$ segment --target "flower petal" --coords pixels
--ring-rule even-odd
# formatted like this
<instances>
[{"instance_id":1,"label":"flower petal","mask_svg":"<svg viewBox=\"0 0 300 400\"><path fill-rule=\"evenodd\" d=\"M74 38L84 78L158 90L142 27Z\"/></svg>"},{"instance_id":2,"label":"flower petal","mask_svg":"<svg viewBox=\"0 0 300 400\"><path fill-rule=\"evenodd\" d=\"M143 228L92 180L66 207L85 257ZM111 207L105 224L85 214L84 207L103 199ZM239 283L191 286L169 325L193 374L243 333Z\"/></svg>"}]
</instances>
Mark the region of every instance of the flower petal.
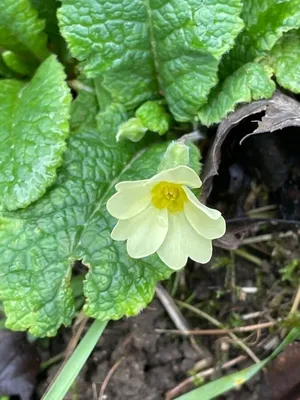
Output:
<instances>
[{"instance_id":1,"label":"flower petal","mask_svg":"<svg viewBox=\"0 0 300 400\"><path fill-rule=\"evenodd\" d=\"M192 188L197 188L201 187L202 183L199 177L195 171L189 167L181 165L175 168L170 169L162 171L150 179L149 183L152 182L163 181L175 183L188 186Z\"/></svg>"},{"instance_id":2,"label":"flower petal","mask_svg":"<svg viewBox=\"0 0 300 400\"><path fill-rule=\"evenodd\" d=\"M138 215L133 218L136 221L131 222L131 226L125 234L129 233L130 235L127 241L127 251L130 257L135 258L140 258L148 256L156 252L165 239L168 229L168 213L166 209L158 209L150 205L148 208Z\"/></svg>"},{"instance_id":3,"label":"flower petal","mask_svg":"<svg viewBox=\"0 0 300 400\"><path fill-rule=\"evenodd\" d=\"M117 183L115 187L117 191L122 191L138 187L142 187L146 186L149 182L149 179L144 179L146 180L129 181L125 181Z\"/></svg>"},{"instance_id":4,"label":"flower petal","mask_svg":"<svg viewBox=\"0 0 300 400\"><path fill-rule=\"evenodd\" d=\"M202 263L206 263L210 260L212 253L212 247L211 240L202 237L195 231L188 221L184 213L177 213L175 214L169 213L169 226L168 233L165 240L157 252L162 261L171 268L177 270L185 266L188 256L195 261Z\"/></svg>"},{"instance_id":5,"label":"flower petal","mask_svg":"<svg viewBox=\"0 0 300 400\"><path fill-rule=\"evenodd\" d=\"M200 210L206 214L209 218L217 220L218 219L222 216L221 212L215 209L210 208L201 203L190 189L186 187L183 187L184 190L189 200Z\"/></svg>"},{"instance_id":6,"label":"flower petal","mask_svg":"<svg viewBox=\"0 0 300 400\"><path fill-rule=\"evenodd\" d=\"M111 233L111 238L114 240L120 241L127 240L134 232L136 228L137 223L139 223L138 219L140 214L141 214L146 211L143 211L143 212L131 218L124 220L119 220L117 224L115 226Z\"/></svg>"},{"instance_id":7,"label":"flower petal","mask_svg":"<svg viewBox=\"0 0 300 400\"><path fill-rule=\"evenodd\" d=\"M116 218L121 219L127 219L132 217L138 214L144 210L149 204L151 200L151 193L148 187L136 186L136 187L126 190L118 192L109 199L106 205L107 209L110 214Z\"/></svg>"},{"instance_id":8,"label":"flower petal","mask_svg":"<svg viewBox=\"0 0 300 400\"><path fill-rule=\"evenodd\" d=\"M185 203L184 210L187 219L192 226L198 234L208 239L214 239L222 237L225 233L226 229L226 224L224 219L221 215L218 219L213 219L200 209L194 205L195 204L189 201Z\"/></svg>"}]
</instances>

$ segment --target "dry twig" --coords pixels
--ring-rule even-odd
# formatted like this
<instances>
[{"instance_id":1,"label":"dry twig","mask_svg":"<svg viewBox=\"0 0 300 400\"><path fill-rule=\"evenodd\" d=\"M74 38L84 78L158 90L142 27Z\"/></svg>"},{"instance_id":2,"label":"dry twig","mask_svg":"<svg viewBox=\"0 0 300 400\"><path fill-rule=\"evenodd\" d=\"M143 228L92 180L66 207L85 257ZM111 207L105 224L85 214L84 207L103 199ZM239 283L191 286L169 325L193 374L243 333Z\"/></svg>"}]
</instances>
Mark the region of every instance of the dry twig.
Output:
<instances>
[{"instance_id":1,"label":"dry twig","mask_svg":"<svg viewBox=\"0 0 300 400\"><path fill-rule=\"evenodd\" d=\"M112 376L120 365L124 359L124 357L123 357L119 360L112 366L104 380L100 390L99 396L98 400L104 400L104 393L107 386Z\"/></svg>"},{"instance_id":2,"label":"dry twig","mask_svg":"<svg viewBox=\"0 0 300 400\"><path fill-rule=\"evenodd\" d=\"M186 321L181 312L167 291L159 284L157 284L156 289L156 294L172 320L174 324L181 333L183 335L190 336L185 333L189 331L189 327ZM201 358L202 358L203 364L202 368L207 368L212 363L213 357L207 348L198 344L191 335L190 341L192 346L198 353Z\"/></svg>"},{"instance_id":3,"label":"dry twig","mask_svg":"<svg viewBox=\"0 0 300 400\"><path fill-rule=\"evenodd\" d=\"M242 327L238 327L230 329L196 329L190 330L183 332L179 330L173 329L156 329L155 331L158 333L163 333L181 335L220 335L232 333L237 333L248 332L262 329L274 326L277 322L278 321L270 321L266 322Z\"/></svg>"},{"instance_id":4,"label":"dry twig","mask_svg":"<svg viewBox=\"0 0 300 400\"><path fill-rule=\"evenodd\" d=\"M292 314L296 312L299 306L300 302L300 284L297 291L297 292L292 305L290 312L290 314Z\"/></svg>"},{"instance_id":5,"label":"dry twig","mask_svg":"<svg viewBox=\"0 0 300 400\"><path fill-rule=\"evenodd\" d=\"M178 305L179 305L186 308L204 318L209 321L214 325L220 328L223 328L222 324L217 320L201 310L198 309L190 305L180 301L176 301ZM247 345L233 333L231 332L226 332L234 341L234 342L242 348L249 356L255 363L259 363L261 361L259 359Z\"/></svg>"}]
</instances>

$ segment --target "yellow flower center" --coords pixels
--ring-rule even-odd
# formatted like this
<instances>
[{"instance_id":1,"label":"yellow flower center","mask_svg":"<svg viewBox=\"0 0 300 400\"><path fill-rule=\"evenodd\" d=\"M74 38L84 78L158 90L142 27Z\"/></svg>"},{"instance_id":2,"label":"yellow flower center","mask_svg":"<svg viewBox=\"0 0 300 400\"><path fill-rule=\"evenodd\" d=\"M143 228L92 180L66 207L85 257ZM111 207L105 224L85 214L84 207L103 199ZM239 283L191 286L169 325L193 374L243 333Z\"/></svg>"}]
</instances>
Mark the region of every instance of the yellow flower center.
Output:
<instances>
[{"instance_id":1,"label":"yellow flower center","mask_svg":"<svg viewBox=\"0 0 300 400\"><path fill-rule=\"evenodd\" d=\"M186 194L182 188L181 185L173 183L165 182L160 182L153 187L151 192L152 194L152 203L156 208L161 209L166 208L172 213L178 212L182 211L184 207L184 203L188 200Z\"/></svg>"}]
</instances>

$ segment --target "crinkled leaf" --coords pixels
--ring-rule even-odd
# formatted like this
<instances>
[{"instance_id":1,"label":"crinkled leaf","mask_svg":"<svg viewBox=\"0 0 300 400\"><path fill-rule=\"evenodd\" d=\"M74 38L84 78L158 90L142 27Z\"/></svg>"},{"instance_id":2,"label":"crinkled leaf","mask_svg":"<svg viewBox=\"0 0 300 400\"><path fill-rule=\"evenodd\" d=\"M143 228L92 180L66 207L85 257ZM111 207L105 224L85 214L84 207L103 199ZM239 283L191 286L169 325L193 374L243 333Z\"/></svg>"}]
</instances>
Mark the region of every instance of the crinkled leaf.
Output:
<instances>
[{"instance_id":1,"label":"crinkled leaf","mask_svg":"<svg viewBox=\"0 0 300 400\"><path fill-rule=\"evenodd\" d=\"M199 119L203 124L208 126L214 123L220 122L228 113L233 111L238 104L271 97L275 90L275 84L269 77L263 66L256 63L248 63L236 71L229 77L211 93L207 104L199 111Z\"/></svg>"},{"instance_id":2,"label":"crinkled leaf","mask_svg":"<svg viewBox=\"0 0 300 400\"><path fill-rule=\"evenodd\" d=\"M283 87L292 91L296 93L300 93L300 31L294 30L284 35L276 44L271 51L271 64L274 70L276 77L277 82Z\"/></svg>"},{"instance_id":3,"label":"crinkled leaf","mask_svg":"<svg viewBox=\"0 0 300 400\"><path fill-rule=\"evenodd\" d=\"M226 55L222 64L221 73L222 77L227 76L240 66L247 62L253 61L257 58L268 56L270 51L277 41L284 33L292 29L296 29L300 27L300 4L299 0L244 0L243 10L241 15L245 23L245 28L237 38L236 43L232 50Z\"/></svg>"},{"instance_id":4,"label":"crinkled leaf","mask_svg":"<svg viewBox=\"0 0 300 400\"><path fill-rule=\"evenodd\" d=\"M0 119L0 204L6 208L11 210L26 206L37 199L46 192L46 188L56 179L56 169L62 162L62 155L66 147L65 139L68 137L69 127L68 123L70 98L69 90L64 80L63 66L58 62L54 56L50 56L39 68L31 81L27 84L21 81L13 80L0 80L0 106L1 110Z\"/></svg>"},{"instance_id":5,"label":"crinkled leaf","mask_svg":"<svg viewBox=\"0 0 300 400\"><path fill-rule=\"evenodd\" d=\"M136 314L152 299L156 282L169 276L172 271L163 264L156 255L140 260L132 259L127 255L125 243L112 241L109 234L117 221L106 212L106 202L114 192L114 185L121 180L133 180L151 177L156 171L167 144L156 145L149 149L126 142L117 145L115 138L116 128L113 122L116 118L114 105L111 113L109 107L104 112L101 132L89 127L81 127L70 138L63 165L59 171L56 184L38 201L24 210L3 213L1 218L0 243L1 260L0 269L0 293L7 317L7 326L15 330L28 330L37 336L54 335L61 324L69 325L74 314L74 300L70 285L72 266L75 259L81 260L89 269L84 285L86 300L85 310L88 315L102 320L117 319L123 316ZM193 153L192 158L198 168L198 161Z\"/></svg>"},{"instance_id":6,"label":"crinkled leaf","mask_svg":"<svg viewBox=\"0 0 300 400\"><path fill-rule=\"evenodd\" d=\"M300 127L300 104L297 100L282 93L277 91L271 99L264 102L263 107L261 111L264 110L265 114L260 121L256 121L258 126L254 131L248 134L242 139L240 143L241 143L245 140L251 136L267 132L275 132L290 127ZM254 108L252 114L259 113Z\"/></svg>"},{"instance_id":7,"label":"crinkled leaf","mask_svg":"<svg viewBox=\"0 0 300 400\"><path fill-rule=\"evenodd\" d=\"M177 120L185 121L193 118L201 105L205 103L209 91L217 82L217 71L220 57L231 48L235 38L244 25L239 17L241 9L241 0L236 0L201 2L193 0L175 0L171 1L151 0L121 0L117 2L109 2L102 0L62 0L63 5L58 14L62 33L68 43L73 55L82 62L84 70L88 77L103 76L103 87L111 93L114 102L123 104L129 109L133 109L144 101L164 94L171 110Z\"/></svg>"},{"instance_id":8,"label":"crinkled leaf","mask_svg":"<svg viewBox=\"0 0 300 400\"><path fill-rule=\"evenodd\" d=\"M46 46L47 37L43 31L45 25L44 21L40 20L38 17L37 11L33 8L29 0L0 0L0 47L26 55L32 53L39 59L45 59L49 53Z\"/></svg>"},{"instance_id":9,"label":"crinkled leaf","mask_svg":"<svg viewBox=\"0 0 300 400\"><path fill-rule=\"evenodd\" d=\"M160 102L154 101L148 101L138 108L136 112L136 116L147 129L151 131L156 132L161 135L165 134L169 129L171 121L171 116L166 111L164 106Z\"/></svg>"},{"instance_id":10,"label":"crinkled leaf","mask_svg":"<svg viewBox=\"0 0 300 400\"><path fill-rule=\"evenodd\" d=\"M127 114L125 108L121 105L112 103L112 104L107 107L106 107L104 111L98 113L96 117L97 122L97 126L100 132L106 132L109 126L110 125L111 125L110 132L111 136L115 138L115 134L116 128L114 127L117 127L125 121L127 120Z\"/></svg>"}]
</instances>

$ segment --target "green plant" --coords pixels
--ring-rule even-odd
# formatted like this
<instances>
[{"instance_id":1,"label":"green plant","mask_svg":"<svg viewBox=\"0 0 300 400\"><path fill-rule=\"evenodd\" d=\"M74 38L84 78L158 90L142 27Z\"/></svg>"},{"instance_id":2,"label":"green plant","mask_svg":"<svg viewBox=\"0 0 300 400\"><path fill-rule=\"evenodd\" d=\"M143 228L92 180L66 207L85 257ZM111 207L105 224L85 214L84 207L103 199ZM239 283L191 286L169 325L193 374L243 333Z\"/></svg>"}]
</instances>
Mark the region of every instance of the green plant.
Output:
<instances>
[{"instance_id":1,"label":"green plant","mask_svg":"<svg viewBox=\"0 0 300 400\"><path fill-rule=\"evenodd\" d=\"M81 260L88 270L83 283L84 313L100 321L106 321L136 314L152 300L157 281L168 278L172 271L155 255L137 260L129 257L123 243L113 241L109 235L116 221L107 212L105 205L116 183L122 180L148 179L156 173L169 143L167 139L176 137L176 132L187 133L200 123L207 126L219 122L240 103L271 97L275 90L275 82L294 93L300 93L300 4L298 0L206 0L201 2L193 0L121 0L109 2L102 0L1 0L0 5L0 220L0 296L7 316L6 326L14 330L28 330L35 336L54 336L61 325L70 325L75 311L72 270L75 260ZM189 143L188 165L199 174L199 149ZM288 279L294 270L293 266L284 273Z\"/></svg>"},{"instance_id":2,"label":"green plant","mask_svg":"<svg viewBox=\"0 0 300 400\"><path fill-rule=\"evenodd\" d=\"M80 259L88 270L83 286L86 314L102 321L137 314L152 299L156 282L169 277L171 272L156 255L135 261L128 256L123 243L113 242L109 236L115 221L106 211L105 204L113 192L114 184L121 180L145 179L154 175L169 143L155 134L163 135L174 126L184 127L186 122L208 125L219 122L240 103L272 96L275 89L274 78L284 87L296 93L300 91L299 50L300 5L298 0L281 1L267 0L259 3L253 0L207 0L201 3L191 0L158 1L128 0L113 2L81 0L3 0L0 5L0 106L0 166L1 211L0 249L2 255L0 269L0 294L7 317L6 326L15 330L28 330L35 336L53 336L62 324L69 325L74 315L74 298L71 287L73 262ZM191 144L189 165L199 173L199 151ZM124 125L128 124L135 143L124 139ZM78 93L73 101L67 81ZM142 131L142 135L152 131L140 142L138 135Z\"/></svg>"}]
</instances>

